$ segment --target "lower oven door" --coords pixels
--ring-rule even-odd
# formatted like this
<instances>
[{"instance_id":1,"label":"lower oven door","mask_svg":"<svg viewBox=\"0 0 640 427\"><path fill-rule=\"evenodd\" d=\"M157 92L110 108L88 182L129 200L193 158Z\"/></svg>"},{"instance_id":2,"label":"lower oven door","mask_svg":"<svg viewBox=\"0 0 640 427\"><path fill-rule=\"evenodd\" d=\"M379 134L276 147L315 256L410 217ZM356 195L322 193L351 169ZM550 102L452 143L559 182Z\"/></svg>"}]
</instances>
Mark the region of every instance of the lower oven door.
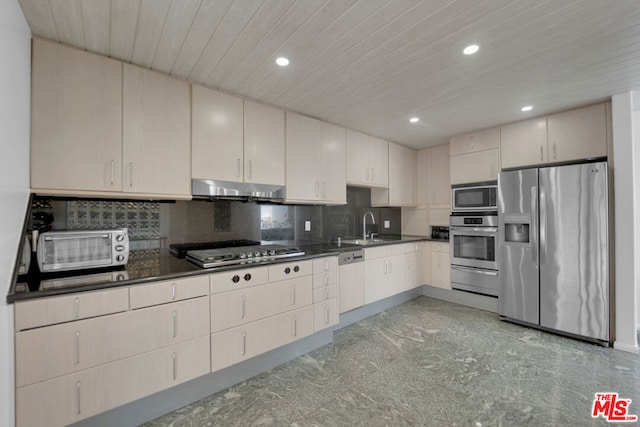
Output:
<instances>
[{"instance_id":1,"label":"lower oven door","mask_svg":"<svg viewBox=\"0 0 640 427\"><path fill-rule=\"evenodd\" d=\"M493 270L498 270L497 253L497 247L498 243L497 234L497 227L450 227L450 260L452 265L458 265Z\"/></svg>"},{"instance_id":2,"label":"lower oven door","mask_svg":"<svg viewBox=\"0 0 640 427\"><path fill-rule=\"evenodd\" d=\"M475 293L498 297L499 285L498 271L477 268L473 268L461 266L451 265L451 288L459 290L470 291Z\"/></svg>"}]
</instances>

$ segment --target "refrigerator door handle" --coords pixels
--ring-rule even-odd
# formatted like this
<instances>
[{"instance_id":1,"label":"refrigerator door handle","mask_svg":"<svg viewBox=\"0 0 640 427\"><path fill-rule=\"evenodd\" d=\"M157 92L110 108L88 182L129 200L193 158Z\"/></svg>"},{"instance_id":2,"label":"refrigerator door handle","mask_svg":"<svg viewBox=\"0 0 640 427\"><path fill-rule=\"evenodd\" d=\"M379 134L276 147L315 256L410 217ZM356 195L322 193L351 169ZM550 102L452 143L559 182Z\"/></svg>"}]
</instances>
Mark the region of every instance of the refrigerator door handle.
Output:
<instances>
[{"instance_id":1,"label":"refrigerator door handle","mask_svg":"<svg viewBox=\"0 0 640 427\"><path fill-rule=\"evenodd\" d=\"M546 194L543 188L540 188L539 196L540 198L540 207L539 212L540 224L540 228L539 232L540 236L539 242L540 246L540 265L544 264L546 260L546 256L547 232L547 223L546 200Z\"/></svg>"},{"instance_id":2,"label":"refrigerator door handle","mask_svg":"<svg viewBox=\"0 0 640 427\"><path fill-rule=\"evenodd\" d=\"M538 263L538 243L537 241L538 237L538 233L535 226L535 220L536 214L538 210L538 186L531 186L531 207L533 219L531 226L531 234L532 252L532 261L537 267Z\"/></svg>"}]
</instances>

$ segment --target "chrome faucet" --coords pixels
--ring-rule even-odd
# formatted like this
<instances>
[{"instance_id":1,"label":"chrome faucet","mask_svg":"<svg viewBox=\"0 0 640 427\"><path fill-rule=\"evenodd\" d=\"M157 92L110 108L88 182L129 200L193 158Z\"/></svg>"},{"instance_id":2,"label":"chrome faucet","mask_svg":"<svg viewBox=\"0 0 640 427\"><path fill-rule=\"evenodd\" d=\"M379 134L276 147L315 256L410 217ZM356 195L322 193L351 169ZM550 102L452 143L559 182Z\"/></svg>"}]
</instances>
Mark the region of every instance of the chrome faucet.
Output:
<instances>
[{"instance_id":1,"label":"chrome faucet","mask_svg":"<svg viewBox=\"0 0 640 427\"><path fill-rule=\"evenodd\" d=\"M370 215L372 223L373 224L375 224L375 218L372 212L370 211L368 211L364 213L363 218L363 240L367 240L366 223L367 214Z\"/></svg>"}]
</instances>

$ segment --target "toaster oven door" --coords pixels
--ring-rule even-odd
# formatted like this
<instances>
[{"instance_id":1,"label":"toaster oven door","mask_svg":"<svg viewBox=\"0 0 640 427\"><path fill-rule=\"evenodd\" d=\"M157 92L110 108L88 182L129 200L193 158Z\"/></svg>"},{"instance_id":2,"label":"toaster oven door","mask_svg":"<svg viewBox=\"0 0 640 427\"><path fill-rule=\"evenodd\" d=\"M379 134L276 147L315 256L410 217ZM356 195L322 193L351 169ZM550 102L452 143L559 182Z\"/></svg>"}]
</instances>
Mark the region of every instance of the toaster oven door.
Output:
<instances>
[{"instance_id":1,"label":"toaster oven door","mask_svg":"<svg viewBox=\"0 0 640 427\"><path fill-rule=\"evenodd\" d=\"M38 265L41 272L63 271L90 268L98 268L112 265L112 233L43 233L40 237L37 251Z\"/></svg>"}]
</instances>

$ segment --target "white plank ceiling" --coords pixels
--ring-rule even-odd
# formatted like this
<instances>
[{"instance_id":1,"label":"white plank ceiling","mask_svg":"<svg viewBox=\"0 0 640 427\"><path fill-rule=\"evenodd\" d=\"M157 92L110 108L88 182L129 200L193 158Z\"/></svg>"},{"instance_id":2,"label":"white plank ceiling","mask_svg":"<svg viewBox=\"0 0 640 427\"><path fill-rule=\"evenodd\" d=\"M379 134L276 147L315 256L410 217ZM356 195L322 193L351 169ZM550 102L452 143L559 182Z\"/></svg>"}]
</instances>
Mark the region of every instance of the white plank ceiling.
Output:
<instances>
[{"instance_id":1,"label":"white plank ceiling","mask_svg":"<svg viewBox=\"0 0 640 427\"><path fill-rule=\"evenodd\" d=\"M221 90L281 107L417 148L445 142L453 135L600 101L618 93L640 89L640 2L636 0L424 0L19 0L33 34L149 68ZM480 44L480 52L471 56L462 55L462 48L471 43ZM280 68L273 61L281 55L291 59L290 67ZM520 106L532 104L535 110L522 114ZM408 119L414 116L421 118L418 124L409 124Z\"/></svg>"}]
</instances>

